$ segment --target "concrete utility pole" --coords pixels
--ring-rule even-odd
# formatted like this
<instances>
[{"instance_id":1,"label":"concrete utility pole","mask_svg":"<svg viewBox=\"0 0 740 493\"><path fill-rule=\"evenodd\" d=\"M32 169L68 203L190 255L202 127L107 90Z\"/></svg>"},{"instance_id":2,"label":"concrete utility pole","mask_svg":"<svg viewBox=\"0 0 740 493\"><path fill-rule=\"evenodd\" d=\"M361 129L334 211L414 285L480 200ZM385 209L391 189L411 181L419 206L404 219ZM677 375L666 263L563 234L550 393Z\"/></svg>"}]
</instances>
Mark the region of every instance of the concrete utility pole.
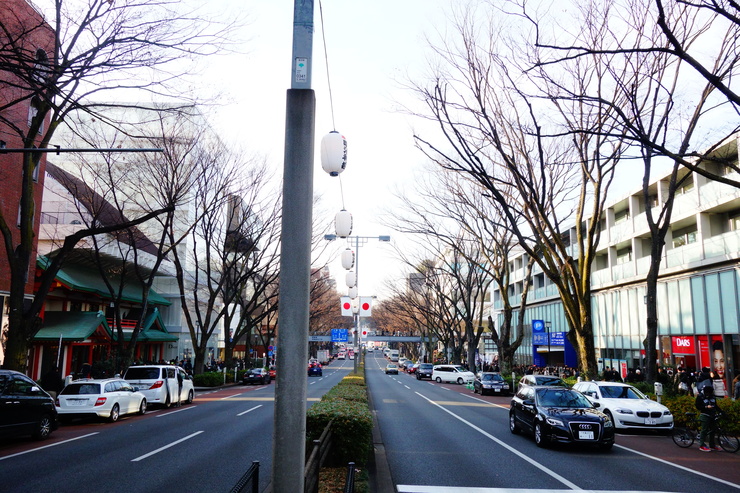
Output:
<instances>
[{"instance_id":1,"label":"concrete utility pole","mask_svg":"<svg viewBox=\"0 0 740 493\"><path fill-rule=\"evenodd\" d=\"M313 0L294 0L294 17L291 88L287 92L284 174L279 295L279 322L277 342L277 370L279 374L276 382L275 399L272 474L271 474L273 493L295 493L304 491L305 444L306 430L305 421L307 384L306 371L309 321L312 212L315 109L315 94L311 88L311 76L314 5Z\"/></svg>"}]
</instances>

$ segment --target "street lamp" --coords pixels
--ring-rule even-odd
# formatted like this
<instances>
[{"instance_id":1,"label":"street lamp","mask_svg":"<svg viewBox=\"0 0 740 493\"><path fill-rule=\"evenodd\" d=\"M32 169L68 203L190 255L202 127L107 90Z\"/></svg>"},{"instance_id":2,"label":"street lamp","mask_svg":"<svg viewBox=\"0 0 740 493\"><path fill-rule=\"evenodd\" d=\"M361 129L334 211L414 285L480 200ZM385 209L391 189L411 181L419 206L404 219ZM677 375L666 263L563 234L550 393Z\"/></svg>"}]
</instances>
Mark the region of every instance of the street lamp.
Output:
<instances>
[{"instance_id":1,"label":"street lamp","mask_svg":"<svg viewBox=\"0 0 740 493\"><path fill-rule=\"evenodd\" d=\"M353 299L357 297L359 278L359 248L371 240L377 240L383 242L390 242L390 235L372 236L355 236L331 234L327 234L323 238L328 241L334 241L339 237L347 239L349 245L354 240L354 272L350 271L347 276L347 281L348 287L354 296L349 295ZM354 312L353 315L353 321L355 329L355 337L353 342L356 343L358 350L354 360L354 372L357 373L358 369L358 361L361 354L361 336L359 319L360 319L359 313ZM349 270L353 266L348 262L349 257L344 251L342 259L344 268Z\"/></svg>"}]
</instances>

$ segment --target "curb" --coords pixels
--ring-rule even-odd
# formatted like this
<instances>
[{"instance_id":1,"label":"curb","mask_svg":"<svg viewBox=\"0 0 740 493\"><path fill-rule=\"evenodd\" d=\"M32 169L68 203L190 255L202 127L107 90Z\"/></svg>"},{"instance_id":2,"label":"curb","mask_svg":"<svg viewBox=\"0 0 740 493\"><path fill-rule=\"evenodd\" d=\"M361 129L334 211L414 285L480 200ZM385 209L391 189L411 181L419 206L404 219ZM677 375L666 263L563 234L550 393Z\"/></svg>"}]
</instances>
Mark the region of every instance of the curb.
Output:
<instances>
[{"instance_id":1,"label":"curb","mask_svg":"<svg viewBox=\"0 0 740 493\"><path fill-rule=\"evenodd\" d=\"M377 420L377 416L370 393L368 391L368 398L371 410L373 424L372 437L374 456L373 462L369 465L370 487L370 492L381 493L390 493L396 491L391 475L379 425Z\"/></svg>"}]
</instances>

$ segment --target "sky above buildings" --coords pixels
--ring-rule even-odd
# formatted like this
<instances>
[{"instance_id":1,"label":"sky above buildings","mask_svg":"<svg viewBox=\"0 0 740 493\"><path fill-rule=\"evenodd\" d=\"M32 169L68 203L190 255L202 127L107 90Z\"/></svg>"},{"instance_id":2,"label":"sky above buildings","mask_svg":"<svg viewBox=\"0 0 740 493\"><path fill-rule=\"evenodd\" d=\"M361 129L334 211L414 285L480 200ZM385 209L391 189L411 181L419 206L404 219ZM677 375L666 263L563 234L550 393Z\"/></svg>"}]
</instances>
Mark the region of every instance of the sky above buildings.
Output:
<instances>
[{"instance_id":1,"label":"sky above buildings","mask_svg":"<svg viewBox=\"0 0 740 493\"><path fill-rule=\"evenodd\" d=\"M436 31L444 28L451 0L376 0L369 2L334 0L316 0L312 86L316 94L316 151L314 191L322 199L316 214L333 224L334 214L344 207L352 213L354 221L353 235L366 236L391 235L394 245L403 245L406 240L382 224L381 215L395 202L394 191L410 187L426 159L413 145L412 131L425 123L401 111L401 105L414 106L414 95L402 86L410 79L426 74L428 46L426 36L436 37ZM284 146L286 92L290 87L293 27L293 0L220 0L208 4L210 9L225 8L245 18L238 54L218 57L211 61L204 80L211 90L222 90L221 104L212 122L227 140L237 142L249 152L263 156L282 173ZM383 296L385 280L403 280L403 266L396 261L391 246L377 241L370 241L358 251L358 283L360 296ZM348 165L341 178L332 178L323 172L318 154L322 136L334 129L342 133L348 141ZM345 291L344 274L338 255L330 264L341 292Z\"/></svg>"}]
</instances>

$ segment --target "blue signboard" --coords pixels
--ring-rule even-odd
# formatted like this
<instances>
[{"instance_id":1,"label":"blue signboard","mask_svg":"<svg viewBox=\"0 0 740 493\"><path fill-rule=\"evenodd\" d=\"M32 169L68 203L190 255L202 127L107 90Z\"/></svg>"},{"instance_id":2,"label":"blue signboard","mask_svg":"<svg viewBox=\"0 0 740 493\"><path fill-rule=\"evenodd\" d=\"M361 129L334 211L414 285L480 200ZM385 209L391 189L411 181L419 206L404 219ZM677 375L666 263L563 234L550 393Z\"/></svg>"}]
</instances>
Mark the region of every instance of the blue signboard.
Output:
<instances>
[{"instance_id":1,"label":"blue signboard","mask_svg":"<svg viewBox=\"0 0 740 493\"><path fill-rule=\"evenodd\" d=\"M545 331L545 324L543 320L532 320L532 328L533 338L532 345L547 345L547 334Z\"/></svg>"},{"instance_id":2,"label":"blue signboard","mask_svg":"<svg viewBox=\"0 0 740 493\"><path fill-rule=\"evenodd\" d=\"M331 341L334 342L347 342L348 340L348 333L347 329L332 329L331 332Z\"/></svg>"},{"instance_id":3,"label":"blue signboard","mask_svg":"<svg viewBox=\"0 0 740 493\"><path fill-rule=\"evenodd\" d=\"M565 332L552 332L551 335L550 344L553 346L564 346L565 344Z\"/></svg>"}]
</instances>

